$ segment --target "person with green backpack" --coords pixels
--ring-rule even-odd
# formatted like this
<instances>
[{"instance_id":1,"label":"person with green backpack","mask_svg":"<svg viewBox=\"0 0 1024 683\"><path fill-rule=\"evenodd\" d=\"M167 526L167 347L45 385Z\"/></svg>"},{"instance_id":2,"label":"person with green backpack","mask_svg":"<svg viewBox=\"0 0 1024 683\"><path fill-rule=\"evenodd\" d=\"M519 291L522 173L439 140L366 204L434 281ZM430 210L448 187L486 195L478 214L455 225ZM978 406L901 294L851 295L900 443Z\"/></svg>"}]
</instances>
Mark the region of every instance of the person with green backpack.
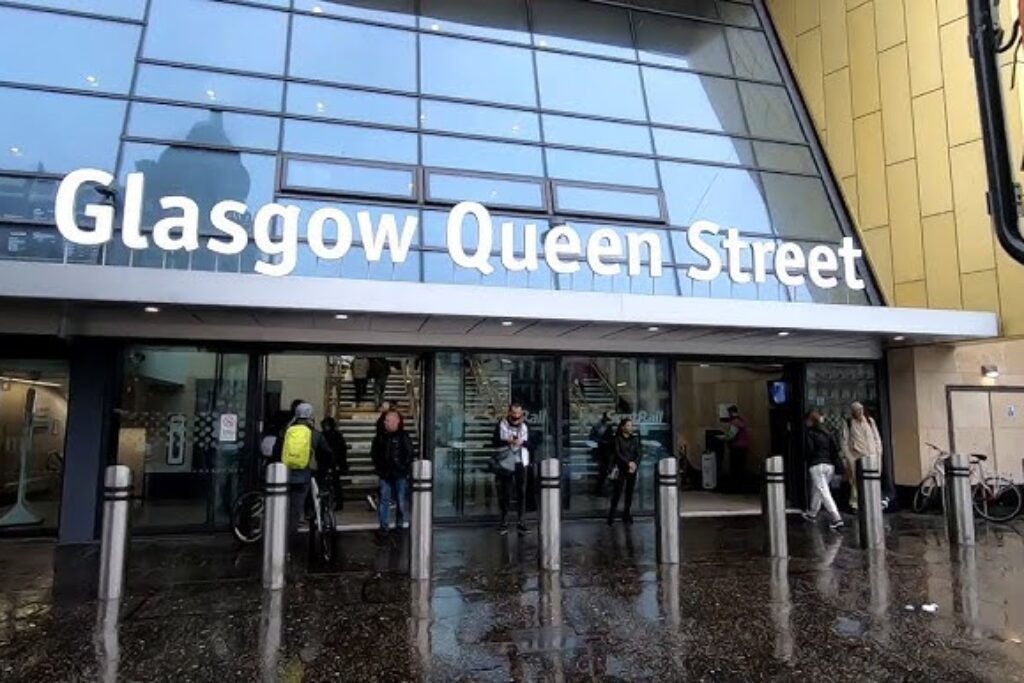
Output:
<instances>
[{"instance_id":1,"label":"person with green backpack","mask_svg":"<svg viewBox=\"0 0 1024 683\"><path fill-rule=\"evenodd\" d=\"M317 463L333 462L333 454L325 438L315 427L313 408L309 403L302 402L295 407L294 416L285 431L280 443L281 462L289 469L289 528L292 533L296 533L306 510L306 502L310 492L311 466L315 457Z\"/></svg>"}]
</instances>

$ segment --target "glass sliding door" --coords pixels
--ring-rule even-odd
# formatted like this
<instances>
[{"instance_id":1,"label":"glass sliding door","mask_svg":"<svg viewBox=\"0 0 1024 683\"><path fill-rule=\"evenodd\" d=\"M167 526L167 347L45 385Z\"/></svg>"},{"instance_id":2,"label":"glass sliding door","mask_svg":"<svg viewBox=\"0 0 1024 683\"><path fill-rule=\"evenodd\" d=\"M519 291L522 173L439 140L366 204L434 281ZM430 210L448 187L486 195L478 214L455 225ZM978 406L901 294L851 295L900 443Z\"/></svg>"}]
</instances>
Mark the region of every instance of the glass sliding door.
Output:
<instances>
[{"instance_id":1,"label":"glass sliding door","mask_svg":"<svg viewBox=\"0 0 1024 683\"><path fill-rule=\"evenodd\" d=\"M672 454L670 379L667 361L662 359L607 357L568 357L563 359L565 425L562 458L563 480L563 505L569 512L584 515L605 514L608 508L611 485L606 476L607 470L602 464L605 451L601 445L603 440L611 438L621 419L627 417L632 419L641 439L642 457L633 503L633 512L648 512L654 509L654 475L657 461Z\"/></svg>"},{"instance_id":2,"label":"glass sliding door","mask_svg":"<svg viewBox=\"0 0 1024 683\"><path fill-rule=\"evenodd\" d=\"M499 512L494 476L488 467L494 451L493 436L498 422L505 414L510 401L519 401L526 410L530 449L535 462L554 454L555 436L555 362L553 358L504 354L471 354L454 352L437 354L434 397L434 430L435 514L441 518L498 516ZM532 506L532 499L527 505L528 511Z\"/></svg>"}]
</instances>

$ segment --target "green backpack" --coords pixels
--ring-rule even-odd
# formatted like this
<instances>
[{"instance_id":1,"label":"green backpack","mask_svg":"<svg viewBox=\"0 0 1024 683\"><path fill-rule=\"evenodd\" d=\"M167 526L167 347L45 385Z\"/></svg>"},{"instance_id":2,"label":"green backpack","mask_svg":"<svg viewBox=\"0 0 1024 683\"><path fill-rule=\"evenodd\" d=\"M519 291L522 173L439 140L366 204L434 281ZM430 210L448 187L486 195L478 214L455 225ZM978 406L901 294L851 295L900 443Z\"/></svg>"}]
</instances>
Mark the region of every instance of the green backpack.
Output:
<instances>
[{"instance_id":1,"label":"green backpack","mask_svg":"<svg viewBox=\"0 0 1024 683\"><path fill-rule=\"evenodd\" d=\"M293 470L303 470L308 469L313 447L313 433L311 428L304 424L296 424L289 427L285 432L281 458L284 465Z\"/></svg>"}]
</instances>

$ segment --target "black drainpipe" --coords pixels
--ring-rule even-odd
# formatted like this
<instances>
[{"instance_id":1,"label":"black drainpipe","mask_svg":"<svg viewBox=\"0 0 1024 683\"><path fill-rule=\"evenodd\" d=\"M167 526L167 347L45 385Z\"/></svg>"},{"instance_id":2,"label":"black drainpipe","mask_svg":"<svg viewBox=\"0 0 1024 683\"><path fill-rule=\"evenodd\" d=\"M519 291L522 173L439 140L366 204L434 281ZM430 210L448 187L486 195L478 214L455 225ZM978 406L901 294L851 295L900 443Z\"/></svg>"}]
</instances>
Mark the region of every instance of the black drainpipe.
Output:
<instances>
[{"instance_id":1,"label":"black drainpipe","mask_svg":"<svg viewBox=\"0 0 1024 683\"><path fill-rule=\"evenodd\" d=\"M985 153L989 191L987 195L988 206L998 240L1006 252L1017 262L1024 264L1024 244L1019 225L1019 187L1015 181L1014 168L1009 148L1005 119L998 60L999 45L1002 35L998 27L998 15L994 13L992 0L968 0L969 45L974 67Z\"/></svg>"}]
</instances>

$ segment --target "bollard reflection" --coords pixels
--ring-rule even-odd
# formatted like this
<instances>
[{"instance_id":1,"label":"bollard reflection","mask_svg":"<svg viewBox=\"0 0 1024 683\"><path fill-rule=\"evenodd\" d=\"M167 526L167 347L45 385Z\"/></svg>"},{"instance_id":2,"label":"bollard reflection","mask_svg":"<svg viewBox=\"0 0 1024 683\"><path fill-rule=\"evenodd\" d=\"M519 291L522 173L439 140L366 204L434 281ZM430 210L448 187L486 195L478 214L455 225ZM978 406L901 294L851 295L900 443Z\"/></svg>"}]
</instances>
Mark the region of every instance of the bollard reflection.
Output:
<instances>
[{"instance_id":1,"label":"bollard reflection","mask_svg":"<svg viewBox=\"0 0 1024 683\"><path fill-rule=\"evenodd\" d=\"M412 580L410 584L410 605L409 638L413 650L418 658L423 676L427 678L431 667L432 655L431 627L432 621L432 583L427 580Z\"/></svg>"},{"instance_id":2,"label":"bollard reflection","mask_svg":"<svg viewBox=\"0 0 1024 683\"><path fill-rule=\"evenodd\" d=\"M833 566L835 559L842 544L842 537L831 532L826 535L820 527L814 526L810 532L816 556L816 586L819 592L826 597L834 597L838 591L838 578Z\"/></svg>"},{"instance_id":3,"label":"bollard reflection","mask_svg":"<svg viewBox=\"0 0 1024 683\"><path fill-rule=\"evenodd\" d=\"M956 565L956 570L954 574L954 586L955 608L958 612L966 635L976 639L981 637L982 631L980 624L980 602L976 551L974 545L964 545L951 549L952 558Z\"/></svg>"},{"instance_id":4,"label":"bollard reflection","mask_svg":"<svg viewBox=\"0 0 1024 683\"><path fill-rule=\"evenodd\" d=\"M278 662L281 648L283 611L283 591L273 590L264 592L262 601L260 627L260 657L262 680L268 683L278 680Z\"/></svg>"},{"instance_id":5,"label":"bollard reflection","mask_svg":"<svg viewBox=\"0 0 1024 683\"><path fill-rule=\"evenodd\" d=\"M120 601L115 599L97 601L97 617L94 632L94 646L97 658L98 680L104 683L115 683L118 679L118 674L120 658L119 633L119 623Z\"/></svg>"},{"instance_id":6,"label":"bollard reflection","mask_svg":"<svg viewBox=\"0 0 1024 683\"><path fill-rule=\"evenodd\" d=\"M890 580L888 566L884 549L880 550L868 551L868 564L870 601L869 608L875 627L878 640L884 644L888 644L891 634L891 621L889 615L890 593Z\"/></svg>"},{"instance_id":7,"label":"bollard reflection","mask_svg":"<svg viewBox=\"0 0 1024 683\"><path fill-rule=\"evenodd\" d=\"M790 662L794 655L794 642L791 617L792 606L788 573L788 558L771 558L770 600L771 614L775 630L775 641L774 656L785 662Z\"/></svg>"},{"instance_id":8,"label":"bollard reflection","mask_svg":"<svg viewBox=\"0 0 1024 683\"><path fill-rule=\"evenodd\" d=\"M565 680L562 656L563 642L563 598L561 580L561 572L539 572L539 618L540 648L546 655L549 672L549 680L560 682Z\"/></svg>"},{"instance_id":9,"label":"bollard reflection","mask_svg":"<svg viewBox=\"0 0 1024 683\"><path fill-rule=\"evenodd\" d=\"M660 601L665 622L673 633L678 632L681 622L680 591L680 572L678 564L658 566Z\"/></svg>"}]
</instances>

